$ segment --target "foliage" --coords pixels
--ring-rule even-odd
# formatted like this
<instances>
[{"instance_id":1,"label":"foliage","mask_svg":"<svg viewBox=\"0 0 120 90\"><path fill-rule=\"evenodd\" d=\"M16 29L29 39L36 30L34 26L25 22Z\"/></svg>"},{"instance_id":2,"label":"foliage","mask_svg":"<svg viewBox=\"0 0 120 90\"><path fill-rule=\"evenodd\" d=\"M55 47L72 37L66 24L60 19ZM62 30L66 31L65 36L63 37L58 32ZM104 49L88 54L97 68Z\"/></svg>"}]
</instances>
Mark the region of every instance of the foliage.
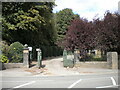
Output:
<instances>
[{"instance_id":1,"label":"foliage","mask_svg":"<svg viewBox=\"0 0 120 90\"><path fill-rule=\"evenodd\" d=\"M73 20L71 23L72 24L68 27L68 31L64 40L64 43L61 44L67 49L70 50L79 49L83 57L85 57L85 54L86 56L88 50L97 49L109 51L117 51L119 52L120 48L119 50L120 44L120 32L119 28L120 28L118 25L118 19L120 16L120 15L116 13L115 14L109 13L111 12L106 12L103 20L96 19L92 21L94 22L88 22L87 20L83 19L78 19L78 18Z\"/></svg>"},{"instance_id":2,"label":"foliage","mask_svg":"<svg viewBox=\"0 0 120 90\"><path fill-rule=\"evenodd\" d=\"M69 26L71 21L75 18L78 18L80 16L75 14L74 14L72 10L72 9L67 8L65 9L64 9L56 13L56 22L57 36L57 41L61 43L60 41L64 38L68 29L68 25Z\"/></svg>"},{"instance_id":3,"label":"foliage","mask_svg":"<svg viewBox=\"0 0 120 90\"><path fill-rule=\"evenodd\" d=\"M8 57L2 54L1 56L0 54L0 61L3 63L8 63L9 62Z\"/></svg>"},{"instance_id":4,"label":"foliage","mask_svg":"<svg viewBox=\"0 0 120 90\"><path fill-rule=\"evenodd\" d=\"M54 5L54 3L52 2L4 2L2 6L3 6L2 11L3 16L2 23L3 30L2 37L3 35L3 40L7 40L5 41L12 43L16 41L18 41L22 43L22 44L26 44L26 43L31 46L37 46L41 44L42 45L49 45L54 43L55 39L55 37L54 37L56 33L55 32L54 25L54 21L53 16L52 9Z\"/></svg>"},{"instance_id":5,"label":"foliage","mask_svg":"<svg viewBox=\"0 0 120 90\"><path fill-rule=\"evenodd\" d=\"M40 25L43 21L44 23L44 21L43 17L40 16L39 11L35 9L35 3L22 3L16 2L18 3L12 2L14 3L3 3L3 16L6 18L3 18L3 25L7 27L6 29L11 30L16 30L20 29L25 30L34 30L38 29L32 24L35 23L33 24L39 23ZM25 4L28 6L27 8L25 5ZM34 7L34 8L32 7L33 5ZM8 13L9 12L11 13Z\"/></svg>"},{"instance_id":6,"label":"foliage","mask_svg":"<svg viewBox=\"0 0 120 90\"><path fill-rule=\"evenodd\" d=\"M95 56L91 54L92 55L88 55L88 53L83 59L82 57L80 61L107 61L107 59L106 55L102 55L101 57L97 58L93 57Z\"/></svg>"},{"instance_id":7,"label":"foliage","mask_svg":"<svg viewBox=\"0 0 120 90\"><path fill-rule=\"evenodd\" d=\"M120 43L120 31L118 25L118 18L120 15L116 14L118 13L114 14L110 13L111 12L106 12L104 17L104 21L103 19L102 21L98 19L94 20L94 29L96 32L96 40L97 42L96 47L103 49L101 50L114 51L119 51Z\"/></svg>"},{"instance_id":8,"label":"foliage","mask_svg":"<svg viewBox=\"0 0 120 90\"><path fill-rule=\"evenodd\" d=\"M63 49L60 48L60 47L57 46L40 46L39 48L42 50L42 57L44 59L49 57L57 57L57 56L62 56L63 53ZM36 50L33 51L33 54L35 54ZM35 56L35 55L34 55Z\"/></svg>"},{"instance_id":9,"label":"foliage","mask_svg":"<svg viewBox=\"0 0 120 90\"><path fill-rule=\"evenodd\" d=\"M10 62L22 62L23 58L23 45L22 44L18 42L15 42L11 44L10 47L9 54Z\"/></svg>"},{"instance_id":10,"label":"foliage","mask_svg":"<svg viewBox=\"0 0 120 90\"><path fill-rule=\"evenodd\" d=\"M94 34L93 27L92 23L90 23L86 21L83 19L75 19L70 23L72 24L68 27L68 31L66 35L65 41L63 45L64 45L66 49L70 50L79 49L81 51L81 55L85 55L86 54L86 50L89 50L93 48L95 44L94 38Z\"/></svg>"},{"instance_id":11,"label":"foliage","mask_svg":"<svg viewBox=\"0 0 120 90\"><path fill-rule=\"evenodd\" d=\"M9 47L7 43L8 42L2 41L0 41L0 50L2 51L2 55L3 54L6 56L8 56L9 51Z\"/></svg>"}]
</instances>

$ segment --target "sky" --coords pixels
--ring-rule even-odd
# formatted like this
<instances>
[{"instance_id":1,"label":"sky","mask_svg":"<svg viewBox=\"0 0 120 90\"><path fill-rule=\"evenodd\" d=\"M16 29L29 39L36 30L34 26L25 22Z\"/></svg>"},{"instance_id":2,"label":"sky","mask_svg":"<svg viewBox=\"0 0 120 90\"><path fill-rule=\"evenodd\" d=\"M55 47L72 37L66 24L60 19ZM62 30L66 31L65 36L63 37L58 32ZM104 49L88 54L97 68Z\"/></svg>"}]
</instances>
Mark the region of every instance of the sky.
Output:
<instances>
[{"instance_id":1,"label":"sky","mask_svg":"<svg viewBox=\"0 0 120 90\"><path fill-rule=\"evenodd\" d=\"M54 13L58 12L63 9L68 8L72 9L75 14L79 14L81 18L82 17L88 19L90 21L91 21L95 18L99 17L101 19L103 18L106 11L108 10L113 13L117 11L118 11L118 3L120 0L55 0L55 2L57 6L55 7L54 7L53 11Z\"/></svg>"}]
</instances>

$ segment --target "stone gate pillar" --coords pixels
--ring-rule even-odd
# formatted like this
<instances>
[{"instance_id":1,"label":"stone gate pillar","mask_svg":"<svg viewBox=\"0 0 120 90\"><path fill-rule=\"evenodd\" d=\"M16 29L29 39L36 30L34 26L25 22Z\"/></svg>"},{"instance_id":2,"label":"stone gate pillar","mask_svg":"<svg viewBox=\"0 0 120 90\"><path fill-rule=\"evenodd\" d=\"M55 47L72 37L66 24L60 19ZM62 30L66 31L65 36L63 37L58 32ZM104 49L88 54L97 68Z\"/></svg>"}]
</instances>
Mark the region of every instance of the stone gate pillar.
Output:
<instances>
[{"instance_id":1,"label":"stone gate pillar","mask_svg":"<svg viewBox=\"0 0 120 90\"><path fill-rule=\"evenodd\" d=\"M75 62L79 62L80 57L80 53L78 49L75 49L74 54L74 58Z\"/></svg>"},{"instance_id":2,"label":"stone gate pillar","mask_svg":"<svg viewBox=\"0 0 120 90\"><path fill-rule=\"evenodd\" d=\"M114 69L118 69L118 56L117 52L107 52L107 59L108 67Z\"/></svg>"},{"instance_id":3,"label":"stone gate pillar","mask_svg":"<svg viewBox=\"0 0 120 90\"><path fill-rule=\"evenodd\" d=\"M29 49L26 44L25 47L23 50L23 63L24 67L29 68Z\"/></svg>"}]
</instances>

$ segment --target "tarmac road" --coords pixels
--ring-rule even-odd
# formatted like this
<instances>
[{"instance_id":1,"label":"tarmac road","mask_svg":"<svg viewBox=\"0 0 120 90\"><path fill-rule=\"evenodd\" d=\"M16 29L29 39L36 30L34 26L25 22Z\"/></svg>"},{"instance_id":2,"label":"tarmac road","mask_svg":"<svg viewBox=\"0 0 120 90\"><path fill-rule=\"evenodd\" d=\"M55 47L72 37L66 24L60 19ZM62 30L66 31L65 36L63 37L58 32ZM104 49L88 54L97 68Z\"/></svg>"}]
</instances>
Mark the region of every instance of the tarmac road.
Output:
<instances>
[{"instance_id":1,"label":"tarmac road","mask_svg":"<svg viewBox=\"0 0 120 90\"><path fill-rule=\"evenodd\" d=\"M120 83L118 83L118 70L107 69L99 68L71 68L73 69L68 68L64 68L61 61L63 60L59 58L57 59L47 60L42 63L46 66L45 67L43 70L45 69L45 72L41 73L41 68L40 70L33 67L33 68L26 69L22 68L16 68L8 69L1 71L0 72L1 73L0 76L2 76L1 80L0 81L0 86L2 83L2 88L7 88L7 89L8 90L8 88L13 90L19 89L23 90L23 88L28 88L34 90L35 88L39 90L41 88L48 88L48 89L49 90L49 88L52 88L51 90L53 90L53 88L59 88L63 89L64 88L68 89L79 88L78 90L83 90L83 88L88 88L88 89L89 90L89 88L92 88L91 90L95 89L96 88L109 88L106 90L110 90L110 88L118 90L118 86L120 86Z\"/></svg>"},{"instance_id":2,"label":"tarmac road","mask_svg":"<svg viewBox=\"0 0 120 90\"><path fill-rule=\"evenodd\" d=\"M118 82L118 74L114 73L110 73L112 74L98 74L98 75L96 74L92 75L94 74L88 75L79 75L63 76L39 76L23 77L3 77L2 80L2 88L12 88L12 90L20 88L70 88L68 89L73 88L118 88L119 85L120 87L120 84Z\"/></svg>"}]
</instances>

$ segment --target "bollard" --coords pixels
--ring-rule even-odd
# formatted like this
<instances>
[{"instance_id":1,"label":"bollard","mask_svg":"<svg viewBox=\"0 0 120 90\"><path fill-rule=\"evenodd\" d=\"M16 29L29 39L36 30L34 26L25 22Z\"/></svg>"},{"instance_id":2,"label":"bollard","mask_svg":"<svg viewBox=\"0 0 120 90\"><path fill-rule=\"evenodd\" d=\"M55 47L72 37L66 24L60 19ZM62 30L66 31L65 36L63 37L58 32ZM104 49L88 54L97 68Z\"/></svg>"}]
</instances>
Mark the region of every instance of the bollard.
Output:
<instances>
[{"instance_id":1,"label":"bollard","mask_svg":"<svg viewBox=\"0 0 120 90\"><path fill-rule=\"evenodd\" d=\"M38 65L37 65L40 70L40 67L42 67L42 61L41 63L42 59L42 54L41 49L37 48L39 49L36 49L37 53L37 57Z\"/></svg>"},{"instance_id":2,"label":"bollard","mask_svg":"<svg viewBox=\"0 0 120 90\"><path fill-rule=\"evenodd\" d=\"M26 47L23 49L23 63L24 67L29 68L29 47L28 49L27 44L23 45Z\"/></svg>"}]
</instances>

